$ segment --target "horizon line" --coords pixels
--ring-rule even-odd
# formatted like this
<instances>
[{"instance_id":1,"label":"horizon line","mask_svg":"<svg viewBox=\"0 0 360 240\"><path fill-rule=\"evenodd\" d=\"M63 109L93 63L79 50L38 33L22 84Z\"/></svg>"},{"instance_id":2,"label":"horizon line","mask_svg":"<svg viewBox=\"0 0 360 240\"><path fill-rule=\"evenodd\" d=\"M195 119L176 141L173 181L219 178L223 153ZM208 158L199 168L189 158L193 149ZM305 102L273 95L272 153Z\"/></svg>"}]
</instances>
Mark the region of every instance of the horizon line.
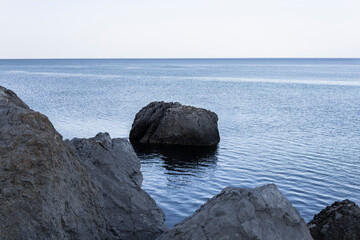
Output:
<instances>
[{"instance_id":1,"label":"horizon line","mask_svg":"<svg viewBox=\"0 0 360 240\"><path fill-rule=\"evenodd\" d=\"M216 59L220 60L241 59L273 59L271 60L280 59L278 60L285 59L320 59L318 60L325 59L360 59L360 57L193 57L185 58L187 57L173 58L174 57L166 58L158 57L152 58L141 58L143 57L137 58L111 58L113 57L107 58L96 58L98 57L91 58L93 57L87 58L88 57L83 58L79 58L75 57L77 58L0 58L0 60L193 60L207 60Z\"/></svg>"}]
</instances>

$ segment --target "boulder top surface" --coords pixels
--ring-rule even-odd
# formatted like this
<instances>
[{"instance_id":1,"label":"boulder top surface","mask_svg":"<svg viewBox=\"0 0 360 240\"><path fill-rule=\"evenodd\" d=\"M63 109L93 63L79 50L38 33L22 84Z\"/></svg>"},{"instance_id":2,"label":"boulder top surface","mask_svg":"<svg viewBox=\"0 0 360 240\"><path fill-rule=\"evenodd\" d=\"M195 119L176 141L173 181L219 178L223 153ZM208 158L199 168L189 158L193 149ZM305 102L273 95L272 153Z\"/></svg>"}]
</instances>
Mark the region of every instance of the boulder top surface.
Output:
<instances>
[{"instance_id":1,"label":"boulder top surface","mask_svg":"<svg viewBox=\"0 0 360 240\"><path fill-rule=\"evenodd\" d=\"M172 239L196 239L200 240L211 239L252 239L273 240L278 239L307 240L312 238L305 222L299 213L278 189L273 183L252 189L248 189L233 187L227 187L214 197L200 207L195 213L178 224L172 229L158 238L159 240Z\"/></svg>"}]
</instances>

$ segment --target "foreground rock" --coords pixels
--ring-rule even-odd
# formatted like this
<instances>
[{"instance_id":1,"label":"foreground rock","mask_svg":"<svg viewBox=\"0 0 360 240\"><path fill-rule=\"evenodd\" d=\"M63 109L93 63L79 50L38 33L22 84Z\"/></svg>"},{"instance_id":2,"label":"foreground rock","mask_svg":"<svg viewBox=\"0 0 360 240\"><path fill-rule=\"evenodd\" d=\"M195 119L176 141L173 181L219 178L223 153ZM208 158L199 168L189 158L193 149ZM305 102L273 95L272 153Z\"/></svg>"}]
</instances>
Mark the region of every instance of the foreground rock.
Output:
<instances>
[{"instance_id":1,"label":"foreground rock","mask_svg":"<svg viewBox=\"0 0 360 240\"><path fill-rule=\"evenodd\" d=\"M62 137L54 128L46 116L32 110L17 97L15 93L0 86L0 237L8 239L103 239L109 236L105 215L102 209L101 195L86 170L72 152L68 146L63 143Z\"/></svg>"},{"instance_id":2,"label":"foreground rock","mask_svg":"<svg viewBox=\"0 0 360 240\"><path fill-rule=\"evenodd\" d=\"M231 187L227 187L219 194L200 207L194 214L175 226L172 230L160 236L158 239L195 239L199 240L206 239L255 239L268 240L289 239L294 240L298 239L305 240L312 238L305 222L298 212L273 184L255 188L251 190Z\"/></svg>"},{"instance_id":3,"label":"foreground rock","mask_svg":"<svg viewBox=\"0 0 360 240\"><path fill-rule=\"evenodd\" d=\"M164 215L150 196L141 189L142 177L140 170L140 163L129 142L123 139L111 139L107 133L99 134L94 138L86 139L74 139L70 141L63 142L62 137L54 128L46 116L32 110L13 92L0 86L0 239L154 239L166 229L164 225Z\"/></svg>"},{"instance_id":4,"label":"foreground rock","mask_svg":"<svg viewBox=\"0 0 360 240\"><path fill-rule=\"evenodd\" d=\"M313 219L308 224L308 226L312 235L315 240L360 240L360 208L355 203L348 200L345 200L341 202L336 202L322 210L319 214L315 215Z\"/></svg>"},{"instance_id":5,"label":"foreground rock","mask_svg":"<svg viewBox=\"0 0 360 240\"><path fill-rule=\"evenodd\" d=\"M155 202L146 192L141 189L142 178L142 174L140 170L140 163L130 143L125 139L111 139L108 133L99 133L96 137L88 139L74 139L68 142L68 143L79 157L98 186L103 195L104 207L106 219L110 226L112 232L121 239L154 239L167 229L164 224L164 213L157 206Z\"/></svg>"},{"instance_id":6,"label":"foreground rock","mask_svg":"<svg viewBox=\"0 0 360 240\"><path fill-rule=\"evenodd\" d=\"M190 106L185 106L178 103L152 102L138 112L134 120L130 134L130 140L133 142L156 144L168 144L192 146L216 146L220 140L218 128L217 124L218 118L216 114L210 111L203 109Z\"/></svg>"}]
</instances>

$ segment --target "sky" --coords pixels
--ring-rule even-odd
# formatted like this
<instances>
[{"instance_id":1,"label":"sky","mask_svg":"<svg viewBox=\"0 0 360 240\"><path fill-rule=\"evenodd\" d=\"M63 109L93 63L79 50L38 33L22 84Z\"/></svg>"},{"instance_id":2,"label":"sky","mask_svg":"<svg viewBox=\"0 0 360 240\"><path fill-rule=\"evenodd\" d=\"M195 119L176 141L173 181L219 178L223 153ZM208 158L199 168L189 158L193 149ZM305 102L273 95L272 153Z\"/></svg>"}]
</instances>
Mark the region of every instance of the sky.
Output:
<instances>
[{"instance_id":1,"label":"sky","mask_svg":"<svg viewBox=\"0 0 360 240\"><path fill-rule=\"evenodd\" d=\"M179 0L21 0L0 0L0 59L25 58L256 58L319 57L360 57L360 0Z\"/></svg>"}]
</instances>

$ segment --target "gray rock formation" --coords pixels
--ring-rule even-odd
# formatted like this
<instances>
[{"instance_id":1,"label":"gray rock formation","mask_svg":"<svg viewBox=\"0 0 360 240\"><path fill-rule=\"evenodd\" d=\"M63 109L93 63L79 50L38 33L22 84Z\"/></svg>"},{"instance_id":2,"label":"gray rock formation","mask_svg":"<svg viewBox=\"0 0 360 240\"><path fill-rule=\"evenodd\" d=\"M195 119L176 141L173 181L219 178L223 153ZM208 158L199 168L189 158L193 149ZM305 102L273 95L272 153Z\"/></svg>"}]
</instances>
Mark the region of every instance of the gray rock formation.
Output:
<instances>
[{"instance_id":1,"label":"gray rock formation","mask_svg":"<svg viewBox=\"0 0 360 240\"><path fill-rule=\"evenodd\" d=\"M312 235L315 240L360 240L360 208L355 203L348 200L345 200L341 202L335 202L331 205L322 210L319 214L316 214L312 220L308 224L308 226Z\"/></svg>"},{"instance_id":2,"label":"gray rock formation","mask_svg":"<svg viewBox=\"0 0 360 240\"><path fill-rule=\"evenodd\" d=\"M294 240L298 239L305 240L312 238L305 222L299 213L281 193L274 184L270 184L252 189L253 190L230 187L225 188L221 193L211 199L197 210L194 214L178 224L171 230L159 237L158 240L173 239L195 239L199 240L212 239L255 239L268 240L289 239Z\"/></svg>"},{"instance_id":3,"label":"gray rock formation","mask_svg":"<svg viewBox=\"0 0 360 240\"><path fill-rule=\"evenodd\" d=\"M108 236L108 232L104 214L102 210L101 195L86 170L70 150L68 146L63 143L62 137L54 128L46 116L32 110L13 92L0 86L0 237L7 239L103 239Z\"/></svg>"},{"instance_id":4,"label":"gray rock formation","mask_svg":"<svg viewBox=\"0 0 360 240\"><path fill-rule=\"evenodd\" d=\"M164 224L164 213L157 206L155 202L146 192L141 189L142 178L142 174L140 170L140 163L130 143L125 139L111 139L108 133L99 133L94 138L86 139L74 139L68 142L81 161L86 167L89 173L98 186L103 196L106 219L110 226L112 232L121 239L154 239L167 229Z\"/></svg>"},{"instance_id":5,"label":"gray rock formation","mask_svg":"<svg viewBox=\"0 0 360 240\"><path fill-rule=\"evenodd\" d=\"M216 146L220 140L218 128L217 124L218 118L216 114L210 111L203 109L190 106L185 106L178 103L152 102L140 110L136 115L130 133L130 140L133 142L156 144L168 144L192 146Z\"/></svg>"},{"instance_id":6,"label":"gray rock formation","mask_svg":"<svg viewBox=\"0 0 360 240\"><path fill-rule=\"evenodd\" d=\"M63 142L62 137L54 128L46 116L32 110L13 92L0 86L0 239L154 239L166 229L164 225L164 215L150 196L141 189L142 177L140 170L140 163L129 142L124 139L111 139L108 134L98 134L95 138L85 139L74 139L70 141Z\"/></svg>"}]
</instances>

